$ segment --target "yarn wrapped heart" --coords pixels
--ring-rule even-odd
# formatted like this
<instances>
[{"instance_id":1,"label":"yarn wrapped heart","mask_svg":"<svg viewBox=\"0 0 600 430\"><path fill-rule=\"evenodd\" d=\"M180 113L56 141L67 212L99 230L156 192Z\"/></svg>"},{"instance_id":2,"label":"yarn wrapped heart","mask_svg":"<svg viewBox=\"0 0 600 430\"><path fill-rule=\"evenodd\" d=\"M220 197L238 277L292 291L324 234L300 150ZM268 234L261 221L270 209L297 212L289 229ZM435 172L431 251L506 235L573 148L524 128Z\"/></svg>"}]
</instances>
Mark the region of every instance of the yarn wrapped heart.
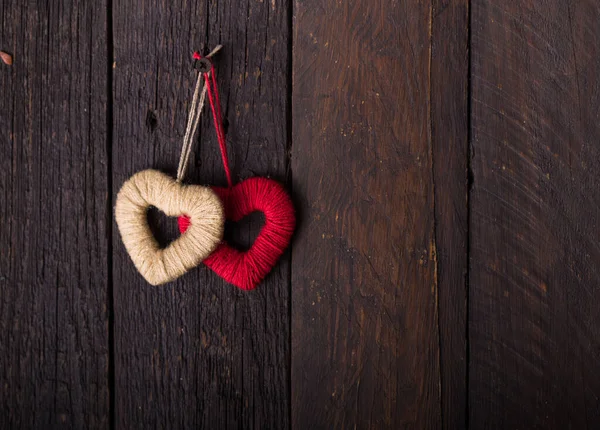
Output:
<instances>
[{"instance_id":1,"label":"yarn wrapped heart","mask_svg":"<svg viewBox=\"0 0 600 430\"><path fill-rule=\"evenodd\" d=\"M223 237L224 219L223 207L219 198L210 188L193 185L183 185L166 175L156 170L145 170L137 173L124 183L118 194L115 207L115 218L124 244L136 268L150 284L157 285L172 281L197 265L216 249ZM191 226L185 233L162 250L149 227L147 219L147 210L153 205L168 216L178 216L185 214L190 218Z\"/></svg>"},{"instance_id":2,"label":"yarn wrapped heart","mask_svg":"<svg viewBox=\"0 0 600 430\"><path fill-rule=\"evenodd\" d=\"M259 211L264 213L265 222L258 236L248 251L242 252L223 242L209 257L204 260L205 264L226 281L244 290L253 290L272 269L289 244L295 227L295 215L292 203L284 188L277 181L260 177L247 179L229 188L212 187L216 194L220 197L224 207L226 219L237 222L253 212ZM194 224L194 217L182 216L178 220L180 232L184 235Z\"/></svg>"}]
</instances>

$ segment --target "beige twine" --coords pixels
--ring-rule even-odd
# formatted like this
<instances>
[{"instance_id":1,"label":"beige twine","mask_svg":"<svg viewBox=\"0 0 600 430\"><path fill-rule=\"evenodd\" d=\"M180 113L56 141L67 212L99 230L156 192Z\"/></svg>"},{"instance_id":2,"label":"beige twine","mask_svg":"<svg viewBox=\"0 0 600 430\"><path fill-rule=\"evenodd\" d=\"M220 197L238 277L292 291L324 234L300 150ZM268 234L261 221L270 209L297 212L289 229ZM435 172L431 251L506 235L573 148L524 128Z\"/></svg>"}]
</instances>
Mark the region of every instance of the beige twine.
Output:
<instances>
[{"instance_id":1,"label":"beige twine","mask_svg":"<svg viewBox=\"0 0 600 430\"><path fill-rule=\"evenodd\" d=\"M187 125L184 137L177 174L177 182L181 182L186 172L193 141L204 104L208 87L205 83L200 94L200 87L202 80L202 74L199 73L197 79Z\"/></svg>"},{"instance_id":2,"label":"beige twine","mask_svg":"<svg viewBox=\"0 0 600 430\"><path fill-rule=\"evenodd\" d=\"M177 174L177 182L181 182L186 172L189 158L191 151L194 138L199 122L204 105L208 86L206 82L200 94L200 88L203 78L202 73L198 73L198 74L190 110L182 147ZM222 45L217 45L205 58L209 58L216 54L222 47Z\"/></svg>"},{"instance_id":3,"label":"beige twine","mask_svg":"<svg viewBox=\"0 0 600 430\"><path fill-rule=\"evenodd\" d=\"M150 284L159 285L173 280L196 266L214 250L222 239L224 224L223 208L220 200L210 188L194 185L183 185L167 175L155 170L144 170L133 175L122 187L117 196L115 211L116 221L124 244L137 269ZM147 211L150 206L154 206L169 216L175 217L184 214L190 218L190 225L184 234L163 249L161 249L149 227L147 219Z\"/></svg>"}]
</instances>

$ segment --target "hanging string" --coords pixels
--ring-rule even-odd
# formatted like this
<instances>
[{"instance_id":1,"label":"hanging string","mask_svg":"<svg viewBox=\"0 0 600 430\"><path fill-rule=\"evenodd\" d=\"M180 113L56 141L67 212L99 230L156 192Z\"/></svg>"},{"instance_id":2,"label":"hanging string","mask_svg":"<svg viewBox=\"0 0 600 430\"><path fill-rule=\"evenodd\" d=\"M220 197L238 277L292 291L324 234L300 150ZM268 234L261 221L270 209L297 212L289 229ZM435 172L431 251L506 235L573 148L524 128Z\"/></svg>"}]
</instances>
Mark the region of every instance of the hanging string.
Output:
<instances>
[{"instance_id":1,"label":"hanging string","mask_svg":"<svg viewBox=\"0 0 600 430\"><path fill-rule=\"evenodd\" d=\"M207 90L207 85L205 84L200 93L200 88L202 80L201 74L198 75L189 115L185 134L183 139L182 150L179 162L176 181L181 182L186 172L189 158L191 151L192 145L199 121L204 104ZM199 92L200 94L200 101L198 102Z\"/></svg>"},{"instance_id":2,"label":"hanging string","mask_svg":"<svg viewBox=\"0 0 600 430\"><path fill-rule=\"evenodd\" d=\"M214 125L216 132L228 184L230 188L234 185L231 178L231 173L228 159L226 141L223 124L223 119L215 69L213 64L209 62L210 66L210 69L202 73L205 79L205 84L212 113ZM199 53L196 52L193 57L198 60L202 59ZM219 46L205 58L208 58L222 46Z\"/></svg>"},{"instance_id":3,"label":"hanging string","mask_svg":"<svg viewBox=\"0 0 600 430\"><path fill-rule=\"evenodd\" d=\"M216 131L217 131L217 136L228 185L231 189L232 183L230 170L227 153L226 141L223 126L222 115L215 70L214 65L211 64L211 74L205 74L206 83L208 83L210 78L212 81L212 87L208 84L208 92L209 101L213 115L213 119Z\"/></svg>"},{"instance_id":4,"label":"hanging string","mask_svg":"<svg viewBox=\"0 0 600 430\"><path fill-rule=\"evenodd\" d=\"M181 182L185 175L195 136L205 101L207 91L209 87L208 73L198 73L190 111L188 116L188 120L182 146L182 150L179 162L176 181ZM223 46L218 44L205 58L209 58L216 54ZM201 58L198 52L194 52L193 58L197 60ZM200 93L203 74L205 79L205 84Z\"/></svg>"}]
</instances>

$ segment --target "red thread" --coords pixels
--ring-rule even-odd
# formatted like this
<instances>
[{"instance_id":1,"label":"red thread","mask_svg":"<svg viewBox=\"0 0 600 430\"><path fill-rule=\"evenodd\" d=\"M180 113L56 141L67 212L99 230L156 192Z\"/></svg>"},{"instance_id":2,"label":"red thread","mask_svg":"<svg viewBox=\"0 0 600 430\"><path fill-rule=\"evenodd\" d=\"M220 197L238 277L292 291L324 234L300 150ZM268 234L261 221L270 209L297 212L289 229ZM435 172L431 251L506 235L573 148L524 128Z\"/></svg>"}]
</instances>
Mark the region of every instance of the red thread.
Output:
<instances>
[{"instance_id":1,"label":"red thread","mask_svg":"<svg viewBox=\"0 0 600 430\"><path fill-rule=\"evenodd\" d=\"M219 120L219 127L223 140L225 139L224 135L224 131L222 119L223 118L222 113L220 100L217 83L216 78L216 72L214 67L211 63L211 76L213 87L215 90L215 95L217 112Z\"/></svg>"},{"instance_id":2,"label":"red thread","mask_svg":"<svg viewBox=\"0 0 600 430\"><path fill-rule=\"evenodd\" d=\"M211 69L212 81L214 88L214 97L213 95L213 91L210 84L208 74L205 74L205 78L207 82L207 92L212 113L217 136L227 180L229 187L232 187L232 183L230 170L227 153L226 142L222 122L220 103L218 93L218 89L216 85L216 80L213 66Z\"/></svg>"},{"instance_id":3,"label":"red thread","mask_svg":"<svg viewBox=\"0 0 600 430\"><path fill-rule=\"evenodd\" d=\"M248 251L241 252L233 248L224 242L203 262L226 281L244 290L252 290L261 282L274 266L290 242L295 226L295 215L293 205L284 188L276 181L265 178L256 177L247 179L230 188L218 187L211 187L223 201L226 218L235 222L256 211L264 212L265 218L265 223L254 243ZM179 230L183 234L189 226L189 218L182 216L178 218Z\"/></svg>"},{"instance_id":4,"label":"red thread","mask_svg":"<svg viewBox=\"0 0 600 430\"><path fill-rule=\"evenodd\" d=\"M181 234L185 233L185 232L189 227L191 225L190 218L186 215L182 215L178 217L178 227Z\"/></svg>"},{"instance_id":5,"label":"red thread","mask_svg":"<svg viewBox=\"0 0 600 430\"><path fill-rule=\"evenodd\" d=\"M221 153L223 163L229 188L233 186L227 153L226 139L223 126L221 105L216 77L216 71L212 62L210 73L204 73L209 101L213 116L213 120ZM199 52L195 51L192 57L196 60L200 60L202 58Z\"/></svg>"}]
</instances>

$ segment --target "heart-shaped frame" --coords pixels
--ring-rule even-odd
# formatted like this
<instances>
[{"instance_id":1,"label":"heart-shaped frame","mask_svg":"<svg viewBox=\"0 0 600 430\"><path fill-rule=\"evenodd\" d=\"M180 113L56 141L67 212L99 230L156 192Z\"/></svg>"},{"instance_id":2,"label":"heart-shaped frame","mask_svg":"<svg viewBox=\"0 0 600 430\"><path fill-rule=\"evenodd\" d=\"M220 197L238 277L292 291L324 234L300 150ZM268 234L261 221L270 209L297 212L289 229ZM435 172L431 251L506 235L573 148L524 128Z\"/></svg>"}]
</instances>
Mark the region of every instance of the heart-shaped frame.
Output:
<instances>
[{"instance_id":1,"label":"heart-shaped frame","mask_svg":"<svg viewBox=\"0 0 600 430\"><path fill-rule=\"evenodd\" d=\"M282 185L275 181L270 179L258 177L247 179L230 188L212 187L223 203L226 219L236 222L255 211L263 212L265 217L265 223L255 241L247 251L242 252L223 242L214 253L204 260L205 264L226 281L244 290L253 290L272 269L289 244L295 227L295 212L291 200ZM180 233L187 233L194 223L193 219L180 217L178 221Z\"/></svg>"},{"instance_id":2,"label":"heart-shaped frame","mask_svg":"<svg viewBox=\"0 0 600 430\"><path fill-rule=\"evenodd\" d=\"M115 218L124 244L136 268L150 284L157 285L172 281L197 265L216 249L223 237L224 219L223 207L219 198L210 188L196 185L182 185L167 175L155 170L145 170L137 173L124 183L118 194L115 207ZM172 242L165 248L161 248L150 229L147 219L147 210L153 205L168 216L178 217L184 214L190 218L191 226L184 234Z\"/></svg>"}]
</instances>

